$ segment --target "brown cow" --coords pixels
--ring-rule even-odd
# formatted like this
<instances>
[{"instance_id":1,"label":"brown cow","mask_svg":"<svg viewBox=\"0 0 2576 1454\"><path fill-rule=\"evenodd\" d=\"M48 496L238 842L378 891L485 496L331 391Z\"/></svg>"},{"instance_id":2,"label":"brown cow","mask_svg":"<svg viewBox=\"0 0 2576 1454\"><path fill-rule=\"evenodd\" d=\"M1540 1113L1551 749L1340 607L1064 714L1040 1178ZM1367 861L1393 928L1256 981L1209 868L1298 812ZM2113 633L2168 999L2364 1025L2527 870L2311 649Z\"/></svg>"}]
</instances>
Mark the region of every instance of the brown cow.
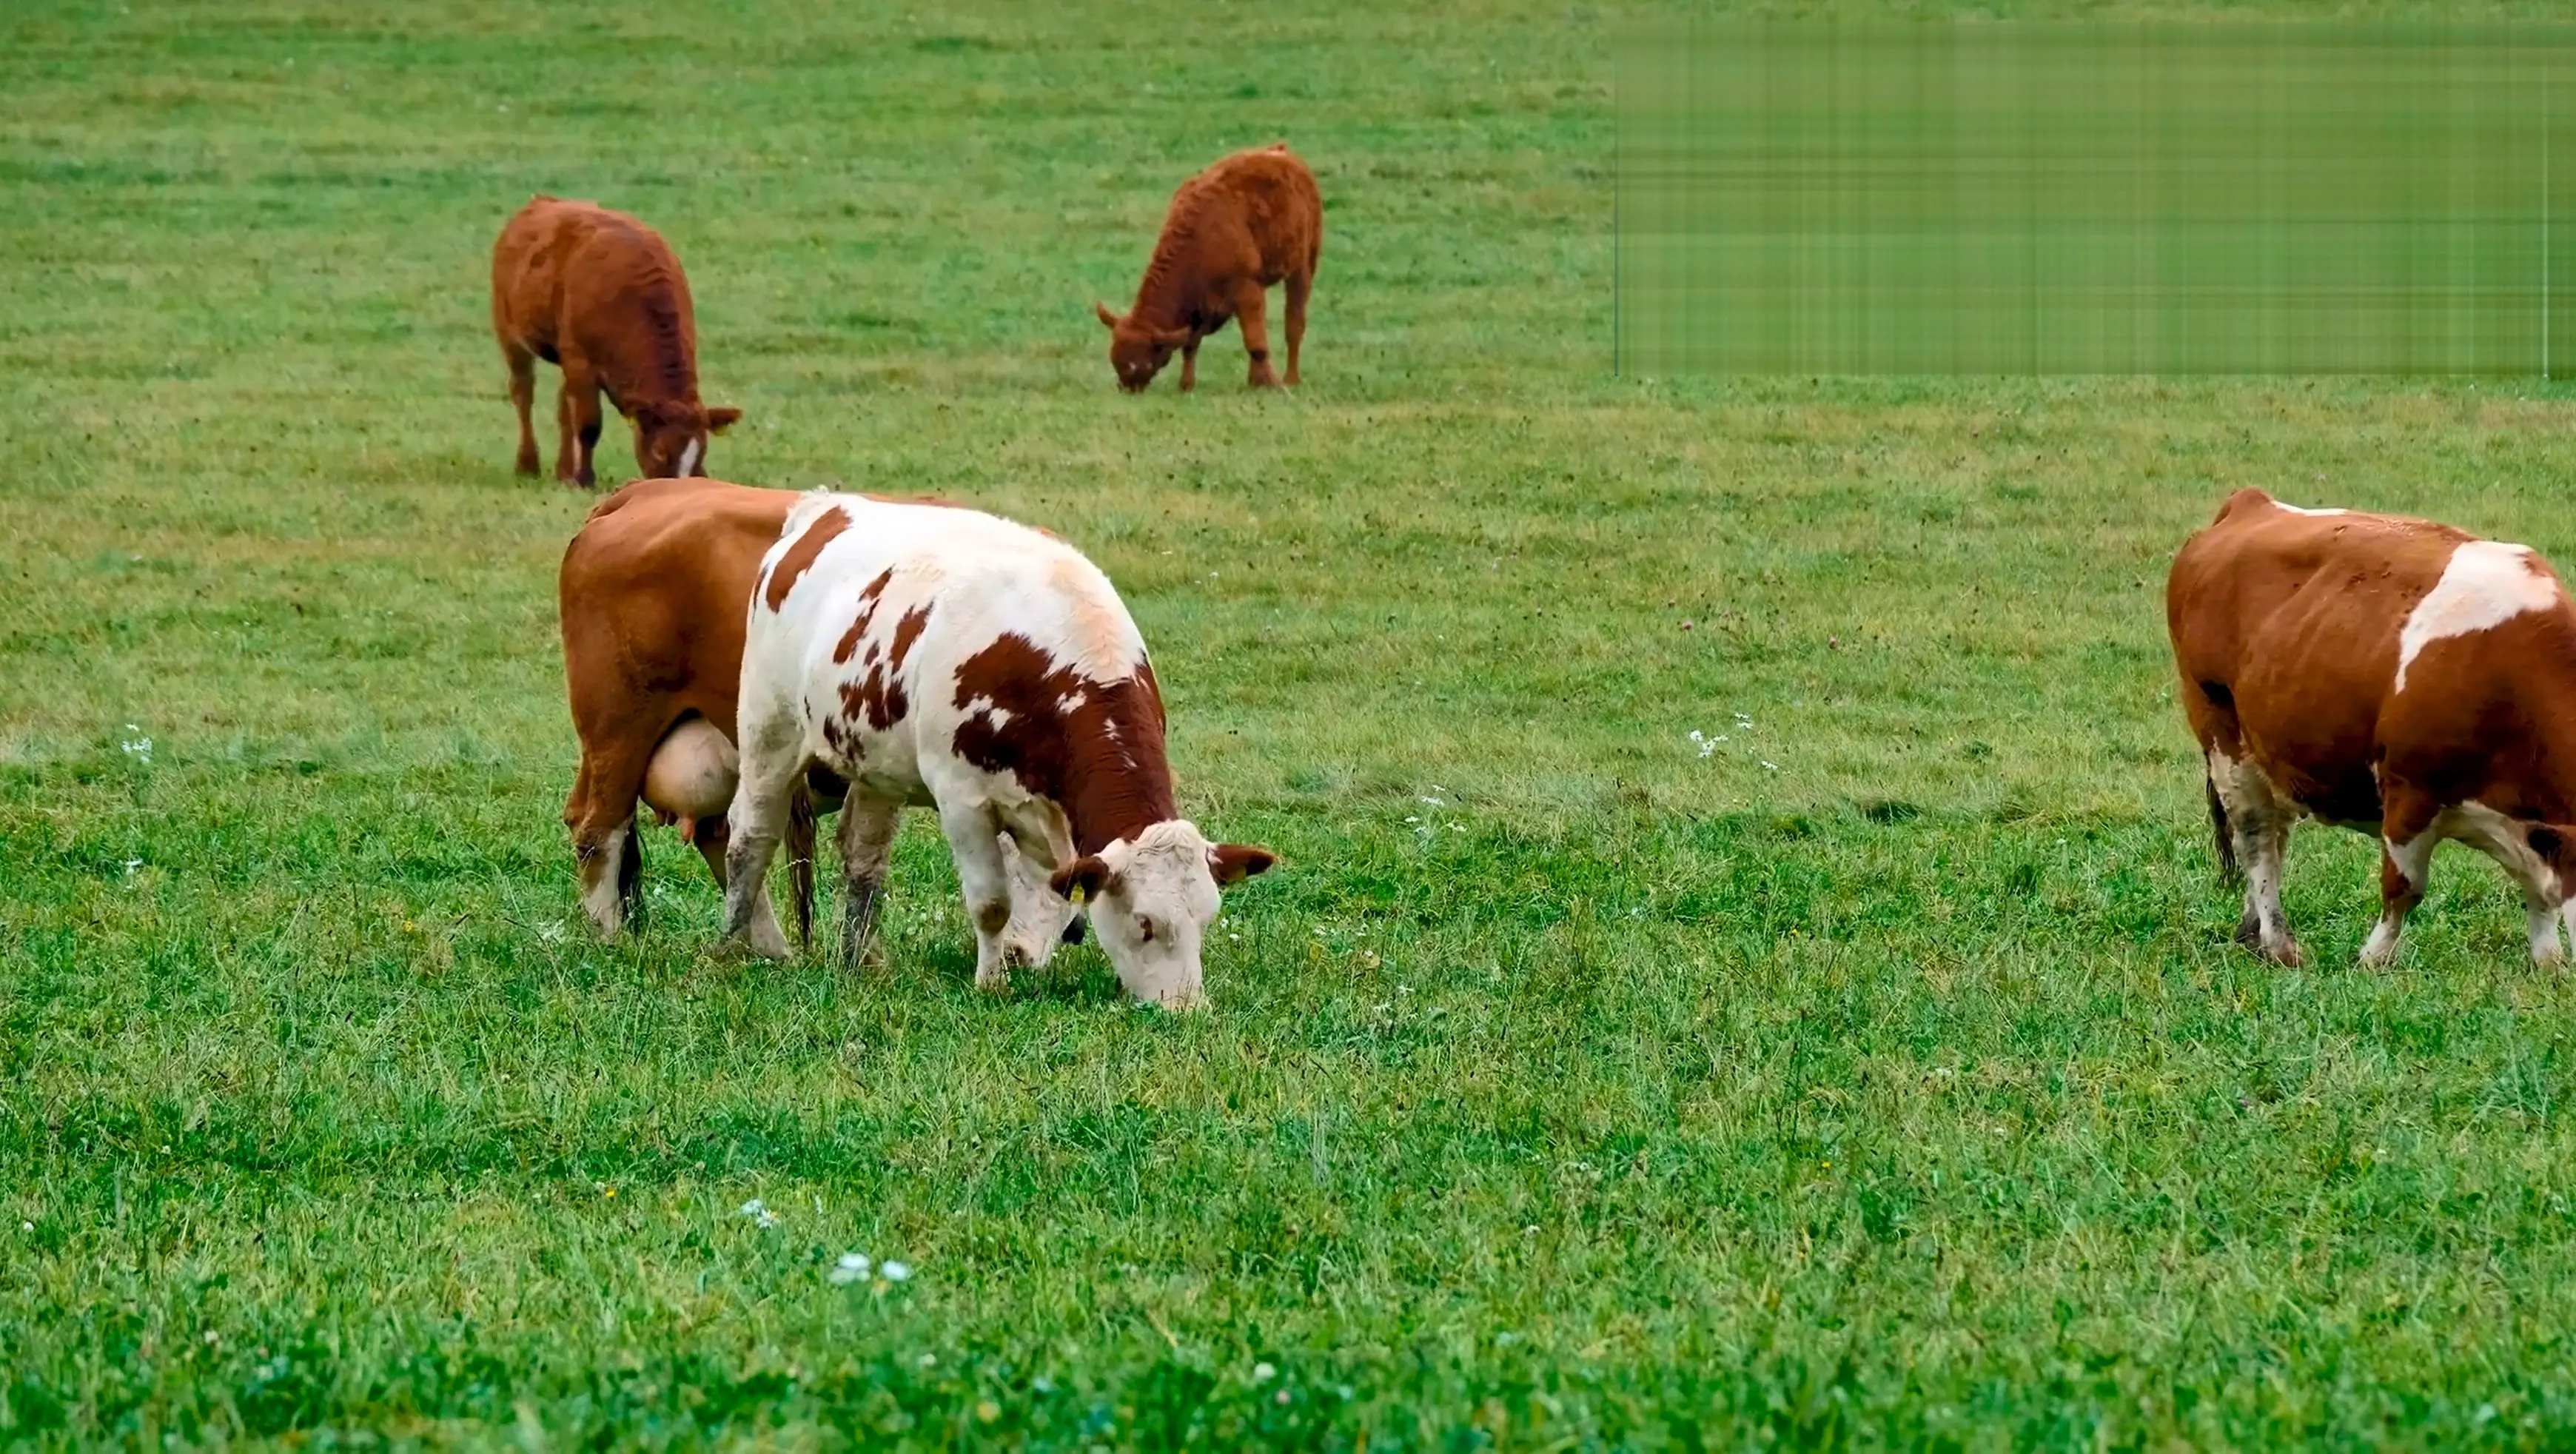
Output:
<instances>
[{"instance_id":1,"label":"brown cow","mask_svg":"<svg viewBox=\"0 0 2576 1454\"><path fill-rule=\"evenodd\" d=\"M639 473L648 477L704 475L708 439L741 417L735 408L707 408L699 401L692 300L680 264L661 236L628 214L540 194L510 219L496 243L493 261L493 324L511 376L510 393L519 421L518 473L536 475L539 457L531 419L536 359L562 367L556 478L586 487L594 484L593 453L601 429L600 392L632 423Z\"/></svg>"},{"instance_id":2,"label":"brown cow","mask_svg":"<svg viewBox=\"0 0 2576 1454\"><path fill-rule=\"evenodd\" d=\"M1238 317L1250 360L1249 387L1277 387L1281 381L1270 365L1264 289L1285 282L1288 386L1300 383L1299 355L1322 232L1321 202L1311 171L1282 144L1228 155L1178 188L1131 310L1123 318L1095 300L1095 312L1112 334L1110 357L1122 390L1144 390L1177 347L1183 356L1180 390L1195 385L1195 358L1201 341Z\"/></svg>"},{"instance_id":3,"label":"brown cow","mask_svg":"<svg viewBox=\"0 0 2576 1454\"><path fill-rule=\"evenodd\" d=\"M602 936L614 936L640 904L641 837L634 812L639 797L697 848L721 886L738 763L734 740L746 617L762 557L776 541L798 494L702 478L632 481L597 504L566 549L558 582L568 692L582 757L564 817L573 839L585 910ZM799 785L789 809L788 850L800 937L809 937L813 891L813 819L837 806L846 789L837 778L818 770ZM1053 935L1079 943L1082 921L1043 902L1041 866L1013 860L1014 942L1036 947ZM765 952L784 952L786 944L764 897L751 933Z\"/></svg>"},{"instance_id":4,"label":"brown cow","mask_svg":"<svg viewBox=\"0 0 2576 1454\"><path fill-rule=\"evenodd\" d=\"M2304 816L2373 833L2382 841L2383 915L2360 955L2366 965L2389 961L2407 913L2423 897L2434 847L2450 838L2491 855L2524 892L2533 959L2558 963L2561 917L2576 925L2576 623L2576 606L2549 565L2528 547L2478 539L2448 526L2413 518L2286 506L2251 488L2239 492L2176 555L2166 601L2185 708L2206 760L2208 798L2224 870L2247 879L2240 939L2283 964L2300 962L2280 904L2283 853L2292 823Z\"/></svg>"}]
</instances>

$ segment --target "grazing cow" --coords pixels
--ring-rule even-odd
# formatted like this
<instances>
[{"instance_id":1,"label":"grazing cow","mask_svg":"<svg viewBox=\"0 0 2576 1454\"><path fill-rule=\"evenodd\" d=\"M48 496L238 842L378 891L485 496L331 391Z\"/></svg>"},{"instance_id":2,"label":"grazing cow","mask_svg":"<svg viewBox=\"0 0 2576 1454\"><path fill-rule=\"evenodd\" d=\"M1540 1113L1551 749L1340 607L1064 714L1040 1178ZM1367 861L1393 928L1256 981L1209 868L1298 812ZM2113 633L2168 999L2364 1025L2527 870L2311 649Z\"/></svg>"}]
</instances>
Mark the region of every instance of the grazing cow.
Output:
<instances>
[{"instance_id":1,"label":"grazing cow","mask_svg":"<svg viewBox=\"0 0 2576 1454\"><path fill-rule=\"evenodd\" d=\"M597 505L566 549L558 583L568 691L582 757L566 810L588 915L602 936L614 936L639 903L641 842L634 811L638 797L699 850L720 886L725 882L726 815L739 774L733 735L747 612L763 555L776 541L798 494L699 478L632 481ZM1011 856L1014 919L1008 936L1032 962L1043 962L1058 937L1077 943L1082 926L1034 866ZM800 936L811 926L813 812L831 810L845 791L840 781L819 770L798 787L789 815L791 871ZM767 952L784 953L786 944L764 895L752 907L752 935Z\"/></svg>"},{"instance_id":2,"label":"grazing cow","mask_svg":"<svg viewBox=\"0 0 2576 1454\"><path fill-rule=\"evenodd\" d=\"M2251 488L2237 493L2179 551L2168 582L2167 610L2186 711L2206 759L2208 800L2224 869L2247 880L2240 939L2283 964L2301 960L2280 903L2283 852L2291 825L2303 815L2376 834L2382 842L2383 913L2360 956L2367 965L2390 960L2406 915L2423 895L2435 846L2451 838L2492 856L2523 891L2534 960L2558 963L2561 912L2576 925L2576 717L2576 607L2551 567L2528 547L2478 539L2446 525L2404 517L2286 506Z\"/></svg>"},{"instance_id":3,"label":"grazing cow","mask_svg":"<svg viewBox=\"0 0 2576 1454\"><path fill-rule=\"evenodd\" d=\"M1194 388L1196 355L1201 341L1238 317L1250 360L1249 387L1278 387L1281 381L1271 367L1264 289L1285 282L1288 386L1300 383L1299 359L1310 290L1319 258L1322 224L1320 199L1312 174L1283 144L1228 155L1182 185L1173 195L1164 225L1130 311L1122 317L1095 300L1095 312L1112 334L1110 358L1122 390L1142 391L1178 348L1183 356L1180 390Z\"/></svg>"},{"instance_id":4,"label":"grazing cow","mask_svg":"<svg viewBox=\"0 0 2576 1454\"><path fill-rule=\"evenodd\" d=\"M558 364L562 371L556 477L586 487L594 484L593 451L601 430L600 392L632 423L639 474L650 477L703 475L708 441L740 418L738 409L705 407L699 399L692 301L680 263L661 237L637 218L590 204L540 194L510 219L496 243L493 261L493 324L511 376L511 398L519 419L518 473L536 475L539 457L531 417L536 359Z\"/></svg>"},{"instance_id":5,"label":"grazing cow","mask_svg":"<svg viewBox=\"0 0 2576 1454\"><path fill-rule=\"evenodd\" d=\"M1218 910L1218 888L1270 867L1265 849L1211 843L1175 812L1161 701L1141 636L1106 577L1056 537L976 511L818 492L801 499L760 569L746 635L740 715L741 781L732 809L727 936L744 935L796 781L818 764L849 784L839 832L846 878L845 953L856 955L872 933L890 844L906 804L936 808L977 934L977 986L1000 991L1021 952L1007 940L1009 852L1051 869L1054 894L1083 896L1088 917L1126 989L1141 1000L1179 1008L1202 1000L1202 936Z\"/></svg>"}]
</instances>

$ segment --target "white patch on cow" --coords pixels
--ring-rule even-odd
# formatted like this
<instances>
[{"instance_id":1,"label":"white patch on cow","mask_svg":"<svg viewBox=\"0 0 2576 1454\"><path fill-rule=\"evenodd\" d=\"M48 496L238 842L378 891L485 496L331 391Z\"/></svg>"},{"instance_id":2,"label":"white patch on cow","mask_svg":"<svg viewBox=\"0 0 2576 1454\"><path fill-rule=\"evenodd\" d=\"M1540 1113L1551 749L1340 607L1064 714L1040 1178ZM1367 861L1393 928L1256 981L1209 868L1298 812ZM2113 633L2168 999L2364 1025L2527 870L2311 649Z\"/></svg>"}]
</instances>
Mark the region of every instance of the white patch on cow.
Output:
<instances>
[{"instance_id":1,"label":"white patch on cow","mask_svg":"<svg viewBox=\"0 0 2576 1454\"><path fill-rule=\"evenodd\" d=\"M693 476L703 452L704 444L702 439L692 438L683 451L675 472L677 476L684 478Z\"/></svg>"},{"instance_id":2,"label":"white patch on cow","mask_svg":"<svg viewBox=\"0 0 2576 1454\"><path fill-rule=\"evenodd\" d=\"M2342 507L2310 508L2300 507L2283 501L2275 500L2271 503L2281 510L2298 515L2312 517L2328 517L2345 515L2350 512Z\"/></svg>"},{"instance_id":3,"label":"white patch on cow","mask_svg":"<svg viewBox=\"0 0 2576 1454\"><path fill-rule=\"evenodd\" d=\"M1057 707L1059 715L1069 715L1079 710L1087 700L1086 694L1078 689L1067 693L1058 700Z\"/></svg>"},{"instance_id":4,"label":"white patch on cow","mask_svg":"<svg viewBox=\"0 0 2576 1454\"><path fill-rule=\"evenodd\" d=\"M2457 547L2433 589L2419 602L2401 629L2399 662L2393 690L2403 692L2411 663L2431 642L2488 630L2520 615L2549 609L2563 597L2557 581L2542 571L2528 546L2489 541L2468 541Z\"/></svg>"}]
</instances>

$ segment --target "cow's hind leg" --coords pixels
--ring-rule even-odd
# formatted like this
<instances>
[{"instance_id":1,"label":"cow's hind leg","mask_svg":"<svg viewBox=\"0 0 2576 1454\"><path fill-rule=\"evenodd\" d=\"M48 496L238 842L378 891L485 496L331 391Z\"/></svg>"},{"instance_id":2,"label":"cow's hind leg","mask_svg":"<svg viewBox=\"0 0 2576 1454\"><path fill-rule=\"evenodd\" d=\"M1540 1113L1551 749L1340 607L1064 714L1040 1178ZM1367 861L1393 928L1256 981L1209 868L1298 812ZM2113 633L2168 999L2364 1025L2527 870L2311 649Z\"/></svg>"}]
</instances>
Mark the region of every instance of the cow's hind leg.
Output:
<instances>
[{"instance_id":1,"label":"cow's hind leg","mask_svg":"<svg viewBox=\"0 0 2576 1454\"><path fill-rule=\"evenodd\" d=\"M532 412L535 385L534 354L515 344L505 342L503 349L510 376L510 397L518 420L519 438L514 467L519 475L536 476L540 468L539 452L533 429Z\"/></svg>"},{"instance_id":2,"label":"cow's hind leg","mask_svg":"<svg viewBox=\"0 0 2576 1454\"><path fill-rule=\"evenodd\" d=\"M2392 961L2406 917L2424 896L2429 880L2430 863L2440 838L2432 829L2439 808L2429 797L2399 784L2383 786L2382 877L2383 913L2359 955L2364 966L2383 966Z\"/></svg>"},{"instance_id":3,"label":"cow's hind leg","mask_svg":"<svg viewBox=\"0 0 2576 1454\"><path fill-rule=\"evenodd\" d=\"M841 950L843 967L854 970L864 963L884 961L876 934L893 843L900 823L901 803L870 800L853 791L844 801L839 839L844 868L844 910Z\"/></svg>"},{"instance_id":4,"label":"cow's hind leg","mask_svg":"<svg viewBox=\"0 0 2576 1454\"><path fill-rule=\"evenodd\" d=\"M2245 911L2237 938L2266 957L2284 965L2297 966L2303 957L2288 929L2281 899L2287 839L2299 810L2280 796L2260 770L2213 748L2209 758L2210 780L2224 809L2235 855L2245 872Z\"/></svg>"},{"instance_id":5,"label":"cow's hind leg","mask_svg":"<svg viewBox=\"0 0 2576 1454\"><path fill-rule=\"evenodd\" d=\"M752 726L746 722L739 781L728 815L725 857L725 914L722 937L728 946L745 946L767 959L787 959L789 949L767 901L767 871L786 829L797 774L802 770L789 753L755 750Z\"/></svg>"},{"instance_id":6,"label":"cow's hind leg","mask_svg":"<svg viewBox=\"0 0 2576 1454\"><path fill-rule=\"evenodd\" d=\"M585 753L565 816L573 845L584 910L599 936L612 939L626 927L629 913L640 907L640 836L635 821L635 807L643 778L645 753L634 752L623 743L596 754Z\"/></svg>"},{"instance_id":7,"label":"cow's hind leg","mask_svg":"<svg viewBox=\"0 0 2576 1454\"><path fill-rule=\"evenodd\" d=\"M1000 825L983 805L941 807L941 828L950 848L971 922L974 926L977 946L976 987L996 994L1007 989L1012 955L1006 940L1013 909L1009 874L999 846Z\"/></svg>"}]
</instances>

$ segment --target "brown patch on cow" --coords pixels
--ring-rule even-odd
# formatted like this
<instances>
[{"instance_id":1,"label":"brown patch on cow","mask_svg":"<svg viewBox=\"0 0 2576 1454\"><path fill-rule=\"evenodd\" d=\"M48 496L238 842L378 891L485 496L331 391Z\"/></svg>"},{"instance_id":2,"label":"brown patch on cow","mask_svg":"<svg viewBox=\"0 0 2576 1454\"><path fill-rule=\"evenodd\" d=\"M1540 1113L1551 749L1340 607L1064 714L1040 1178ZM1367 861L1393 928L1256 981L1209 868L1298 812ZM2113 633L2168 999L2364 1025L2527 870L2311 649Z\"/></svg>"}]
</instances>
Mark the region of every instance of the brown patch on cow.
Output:
<instances>
[{"instance_id":1,"label":"brown patch on cow","mask_svg":"<svg viewBox=\"0 0 2576 1454\"><path fill-rule=\"evenodd\" d=\"M1065 811L1078 854L1096 854L1109 843L1175 816L1171 776L1165 753L1165 717L1150 665L1140 661L1133 676L1113 682L1091 680L1055 660L1023 635L1005 634L963 663L957 671L954 705L967 712L952 746L962 759L988 772L1009 772L1031 793L1055 802ZM999 723L977 703L986 702L1007 714Z\"/></svg>"},{"instance_id":2,"label":"brown patch on cow","mask_svg":"<svg viewBox=\"0 0 2576 1454\"><path fill-rule=\"evenodd\" d=\"M925 629L932 609L927 603L908 611L898 623L891 649L891 667L900 671L910 650Z\"/></svg>"},{"instance_id":3,"label":"brown patch on cow","mask_svg":"<svg viewBox=\"0 0 2576 1454\"><path fill-rule=\"evenodd\" d=\"M861 605L850 626L836 646L833 659L836 664L847 664L872 626L876 609L892 580L893 569L889 567L874 577L859 595Z\"/></svg>"},{"instance_id":4,"label":"brown patch on cow","mask_svg":"<svg viewBox=\"0 0 2576 1454\"><path fill-rule=\"evenodd\" d=\"M908 712L909 702L900 680L884 661L875 659L873 648L866 676L840 688L844 711L854 723L863 716L871 727L879 731L887 730Z\"/></svg>"},{"instance_id":5,"label":"brown patch on cow","mask_svg":"<svg viewBox=\"0 0 2576 1454\"><path fill-rule=\"evenodd\" d=\"M824 509L777 561L767 582L764 598L772 613L782 609L784 601L801 575L812 566L825 546L852 523L846 511L835 504Z\"/></svg>"}]
</instances>

